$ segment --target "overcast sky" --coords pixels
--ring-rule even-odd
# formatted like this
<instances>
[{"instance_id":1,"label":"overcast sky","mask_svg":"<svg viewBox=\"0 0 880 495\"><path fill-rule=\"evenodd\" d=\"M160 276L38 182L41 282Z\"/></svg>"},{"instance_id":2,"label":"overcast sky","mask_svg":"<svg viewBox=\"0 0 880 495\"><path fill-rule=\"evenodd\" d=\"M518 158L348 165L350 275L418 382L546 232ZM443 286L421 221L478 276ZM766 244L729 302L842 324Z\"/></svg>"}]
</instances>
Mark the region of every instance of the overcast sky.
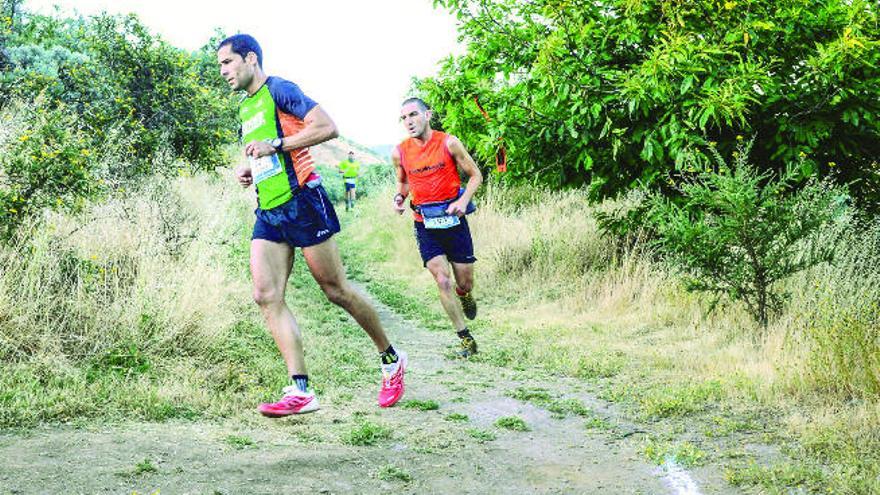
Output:
<instances>
[{"instance_id":1,"label":"overcast sky","mask_svg":"<svg viewBox=\"0 0 880 495\"><path fill-rule=\"evenodd\" d=\"M190 50L203 46L217 27L230 34L241 32L255 35L263 50L264 67L270 75L278 75L299 84L303 91L321 104L336 122L342 134L365 145L392 144L403 138L404 134L398 120L400 102L406 97L412 76L422 77L436 73L440 60L450 54L462 52L456 40L456 20L445 11L433 9L431 0L252 0L237 2L224 0L25 0L25 10L50 14L56 4L66 13L76 11L88 15L105 11L111 13L136 13L147 26L175 46Z\"/></svg>"}]
</instances>

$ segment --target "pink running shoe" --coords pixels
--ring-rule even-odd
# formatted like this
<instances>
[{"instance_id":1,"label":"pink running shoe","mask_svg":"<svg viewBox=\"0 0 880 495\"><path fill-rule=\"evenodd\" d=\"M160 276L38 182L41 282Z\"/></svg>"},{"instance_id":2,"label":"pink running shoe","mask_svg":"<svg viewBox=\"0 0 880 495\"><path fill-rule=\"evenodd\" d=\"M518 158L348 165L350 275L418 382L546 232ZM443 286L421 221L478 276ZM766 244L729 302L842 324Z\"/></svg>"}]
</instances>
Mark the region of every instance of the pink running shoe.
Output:
<instances>
[{"instance_id":1,"label":"pink running shoe","mask_svg":"<svg viewBox=\"0 0 880 495\"><path fill-rule=\"evenodd\" d=\"M314 393L310 392L302 392L294 385L283 388L284 395L280 401L273 403L263 403L258 408L259 412L264 416L276 418L297 414L302 414L312 412L319 409L319 405Z\"/></svg>"},{"instance_id":2,"label":"pink running shoe","mask_svg":"<svg viewBox=\"0 0 880 495\"><path fill-rule=\"evenodd\" d=\"M384 408L393 406L402 396L404 392L404 379L405 369L407 365L407 354L398 350L398 362L386 365L382 365L382 383L378 398L378 402L379 406Z\"/></svg>"}]
</instances>

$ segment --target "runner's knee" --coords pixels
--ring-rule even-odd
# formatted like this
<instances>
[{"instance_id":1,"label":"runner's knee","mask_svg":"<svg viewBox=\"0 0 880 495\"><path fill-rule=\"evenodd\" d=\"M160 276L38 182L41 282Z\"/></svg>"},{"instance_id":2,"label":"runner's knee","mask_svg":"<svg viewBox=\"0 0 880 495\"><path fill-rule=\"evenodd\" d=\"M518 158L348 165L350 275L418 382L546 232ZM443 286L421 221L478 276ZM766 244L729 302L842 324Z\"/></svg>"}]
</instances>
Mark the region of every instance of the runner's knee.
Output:
<instances>
[{"instance_id":1,"label":"runner's knee","mask_svg":"<svg viewBox=\"0 0 880 495\"><path fill-rule=\"evenodd\" d=\"M442 291L447 292L451 291L453 286L452 281L449 275L445 273L435 273L434 277L438 287Z\"/></svg>"},{"instance_id":2,"label":"runner's knee","mask_svg":"<svg viewBox=\"0 0 880 495\"><path fill-rule=\"evenodd\" d=\"M253 299L256 304L262 307L281 302L283 299L283 293L275 288L269 287L255 287L253 291Z\"/></svg>"},{"instance_id":3,"label":"runner's knee","mask_svg":"<svg viewBox=\"0 0 880 495\"><path fill-rule=\"evenodd\" d=\"M349 300L350 299L348 291L343 284L326 282L321 284L322 289L329 301L336 305L343 307L346 307Z\"/></svg>"}]
</instances>

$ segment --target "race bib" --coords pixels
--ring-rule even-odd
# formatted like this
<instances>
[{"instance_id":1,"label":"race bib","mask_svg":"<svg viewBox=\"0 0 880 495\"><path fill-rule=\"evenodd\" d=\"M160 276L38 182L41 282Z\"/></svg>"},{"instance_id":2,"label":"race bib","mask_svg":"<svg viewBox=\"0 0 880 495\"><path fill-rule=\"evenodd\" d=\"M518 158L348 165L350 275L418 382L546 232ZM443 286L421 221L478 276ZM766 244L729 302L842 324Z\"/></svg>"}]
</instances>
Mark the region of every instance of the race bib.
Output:
<instances>
[{"instance_id":1,"label":"race bib","mask_svg":"<svg viewBox=\"0 0 880 495\"><path fill-rule=\"evenodd\" d=\"M276 153L259 158L249 158L251 166L253 180L255 184L258 184L264 180L269 178L282 172L283 168Z\"/></svg>"},{"instance_id":2,"label":"race bib","mask_svg":"<svg viewBox=\"0 0 880 495\"><path fill-rule=\"evenodd\" d=\"M423 217L424 225L426 229L445 229L454 227L460 224L460 220L458 216L454 215L443 215L445 216L433 217Z\"/></svg>"}]
</instances>

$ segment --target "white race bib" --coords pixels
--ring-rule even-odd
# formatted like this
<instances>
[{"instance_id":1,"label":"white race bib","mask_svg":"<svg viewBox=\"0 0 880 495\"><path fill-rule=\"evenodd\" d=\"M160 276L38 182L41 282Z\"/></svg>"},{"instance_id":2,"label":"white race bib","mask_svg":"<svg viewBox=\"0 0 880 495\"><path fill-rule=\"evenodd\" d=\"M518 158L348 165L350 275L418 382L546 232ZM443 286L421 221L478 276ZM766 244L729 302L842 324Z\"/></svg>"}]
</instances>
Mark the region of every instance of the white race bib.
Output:
<instances>
[{"instance_id":1,"label":"white race bib","mask_svg":"<svg viewBox=\"0 0 880 495\"><path fill-rule=\"evenodd\" d=\"M424 225L426 229L447 229L459 225L460 221L459 217L455 215L445 215L447 216L435 217L423 217Z\"/></svg>"},{"instance_id":2,"label":"white race bib","mask_svg":"<svg viewBox=\"0 0 880 495\"><path fill-rule=\"evenodd\" d=\"M269 178L282 172L283 168L276 153L258 158L249 158L251 166L253 180L255 184L258 184L264 180Z\"/></svg>"}]
</instances>

